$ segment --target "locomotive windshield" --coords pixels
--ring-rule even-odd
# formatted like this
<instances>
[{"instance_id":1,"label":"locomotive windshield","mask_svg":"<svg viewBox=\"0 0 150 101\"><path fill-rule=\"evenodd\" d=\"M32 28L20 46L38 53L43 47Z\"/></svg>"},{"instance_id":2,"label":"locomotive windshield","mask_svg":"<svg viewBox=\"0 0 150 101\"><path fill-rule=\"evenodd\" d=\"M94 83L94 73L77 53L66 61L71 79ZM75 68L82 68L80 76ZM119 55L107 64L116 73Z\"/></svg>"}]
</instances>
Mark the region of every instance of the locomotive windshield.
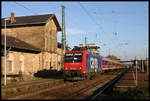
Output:
<instances>
[{"instance_id":1,"label":"locomotive windshield","mask_svg":"<svg viewBox=\"0 0 150 101\"><path fill-rule=\"evenodd\" d=\"M65 56L65 62L82 62L82 55L84 54L80 53L67 53Z\"/></svg>"}]
</instances>

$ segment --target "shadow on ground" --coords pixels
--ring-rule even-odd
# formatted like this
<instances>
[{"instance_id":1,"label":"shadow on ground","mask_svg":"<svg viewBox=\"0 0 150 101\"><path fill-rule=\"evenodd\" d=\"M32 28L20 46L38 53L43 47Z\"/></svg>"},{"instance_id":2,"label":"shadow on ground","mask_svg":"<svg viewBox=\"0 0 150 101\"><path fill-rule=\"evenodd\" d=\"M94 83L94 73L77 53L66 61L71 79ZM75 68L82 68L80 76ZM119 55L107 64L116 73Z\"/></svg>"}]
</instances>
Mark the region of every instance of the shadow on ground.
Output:
<instances>
[{"instance_id":1,"label":"shadow on ground","mask_svg":"<svg viewBox=\"0 0 150 101\"><path fill-rule=\"evenodd\" d=\"M34 73L34 75L35 77L46 78L61 79L63 79L63 72L61 71L53 70L49 70L43 69L45 70L41 70L36 73Z\"/></svg>"}]
</instances>

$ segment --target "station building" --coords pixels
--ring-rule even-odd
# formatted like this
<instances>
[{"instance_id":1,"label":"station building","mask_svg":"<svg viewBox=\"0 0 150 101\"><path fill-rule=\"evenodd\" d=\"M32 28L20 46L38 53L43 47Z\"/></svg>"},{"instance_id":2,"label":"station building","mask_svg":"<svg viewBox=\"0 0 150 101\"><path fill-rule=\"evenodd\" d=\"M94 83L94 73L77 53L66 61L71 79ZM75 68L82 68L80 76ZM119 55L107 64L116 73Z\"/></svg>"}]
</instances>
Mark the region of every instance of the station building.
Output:
<instances>
[{"instance_id":1,"label":"station building","mask_svg":"<svg viewBox=\"0 0 150 101\"><path fill-rule=\"evenodd\" d=\"M0 19L2 23L1 26L1 59L1 65L2 75L4 75L4 57L5 59L4 52L4 48L5 44L4 39L5 33L6 35L7 57L7 75L16 75L20 73L24 75L32 75L38 71L43 69L50 70L50 69L55 70L61 70L61 46L57 41L57 32L61 31L61 28L55 14L36 15L30 16L26 16L16 17L15 18L14 13L11 13L9 20L5 20L5 18ZM6 29L6 33L5 32Z\"/></svg>"}]
</instances>

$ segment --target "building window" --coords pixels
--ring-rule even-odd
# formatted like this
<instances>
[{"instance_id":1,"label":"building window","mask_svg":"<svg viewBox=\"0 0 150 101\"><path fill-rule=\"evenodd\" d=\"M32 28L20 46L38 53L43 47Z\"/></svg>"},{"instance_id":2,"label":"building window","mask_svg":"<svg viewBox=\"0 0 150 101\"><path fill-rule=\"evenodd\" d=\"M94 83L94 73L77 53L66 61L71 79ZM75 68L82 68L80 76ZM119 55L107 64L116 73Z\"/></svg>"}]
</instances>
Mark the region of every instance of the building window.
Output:
<instances>
[{"instance_id":1,"label":"building window","mask_svg":"<svg viewBox=\"0 0 150 101\"><path fill-rule=\"evenodd\" d=\"M20 67L20 72L24 72L24 56L22 55L20 55L19 65Z\"/></svg>"},{"instance_id":2,"label":"building window","mask_svg":"<svg viewBox=\"0 0 150 101\"><path fill-rule=\"evenodd\" d=\"M45 50L48 50L48 36L46 34L45 39Z\"/></svg>"},{"instance_id":3,"label":"building window","mask_svg":"<svg viewBox=\"0 0 150 101\"><path fill-rule=\"evenodd\" d=\"M24 72L23 63L23 61L19 61L20 67L20 71L23 72Z\"/></svg>"},{"instance_id":4,"label":"building window","mask_svg":"<svg viewBox=\"0 0 150 101\"><path fill-rule=\"evenodd\" d=\"M9 62L8 71L9 72L13 72L13 63L10 59L8 62Z\"/></svg>"},{"instance_id":5,"label":"building window","mask_svg":"<svg viewBox=\"0 0 150 101\"><path fill-rule=\"evenodd\" d=\"M40 69L40 55L39 57L39 71Z\"/></svg>"},{"instance_id":6,"label":"building window","mask_svg":"<svg viewBox=\"0 0 150 101\"><path fill-rule=\"evenodd\" d=\"M32 60L32 72L34 72L34 67L35 57L33 57Z\"/></svg>"},{"instance_id":7,"label":"building window","mask_svg":"<svg viewBox=\"0 0 150 101\"><path fill-rule=\"evenodd\" d=\"M48 69L48 65L49 67L48 61L45 61L44 69Z\"/></svg>"},{"instance_id":8,"label":"building window","mask_svg":"<svg viewBox=\"0 0 150 101\"><path fill-rule=\"evenodd\" d=\"M11 72L9 73L13 72L14 60L13 62L14 58L14 57L12 53L11 52L8 56L8 63L7 61L8 65L7 68L8 72Z\"/></svg>"}]
</instances>

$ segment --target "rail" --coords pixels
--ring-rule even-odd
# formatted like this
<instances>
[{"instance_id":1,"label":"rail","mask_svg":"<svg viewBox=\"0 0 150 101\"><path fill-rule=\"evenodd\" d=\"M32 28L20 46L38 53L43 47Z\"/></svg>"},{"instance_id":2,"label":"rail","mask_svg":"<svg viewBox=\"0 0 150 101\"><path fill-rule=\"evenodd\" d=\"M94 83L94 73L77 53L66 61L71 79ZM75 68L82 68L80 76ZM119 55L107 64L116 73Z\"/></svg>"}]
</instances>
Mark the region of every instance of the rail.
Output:
<instances>
[{"instance_id":1,"label":"rail","mask_svg":"<svg viewBox=\"0 0 150 101\"><path fill-rule=\"evenodd\" d=\"M115 78L107 83L102 87L96 90L91 96L86 99L90 100L88 99L93 100L96 98L96 97L102 93L107 89L113 85L126 73L130 68L128 68L128 69L124 71L124 72L120 74Z\"/></svg>"}]
</instances>

